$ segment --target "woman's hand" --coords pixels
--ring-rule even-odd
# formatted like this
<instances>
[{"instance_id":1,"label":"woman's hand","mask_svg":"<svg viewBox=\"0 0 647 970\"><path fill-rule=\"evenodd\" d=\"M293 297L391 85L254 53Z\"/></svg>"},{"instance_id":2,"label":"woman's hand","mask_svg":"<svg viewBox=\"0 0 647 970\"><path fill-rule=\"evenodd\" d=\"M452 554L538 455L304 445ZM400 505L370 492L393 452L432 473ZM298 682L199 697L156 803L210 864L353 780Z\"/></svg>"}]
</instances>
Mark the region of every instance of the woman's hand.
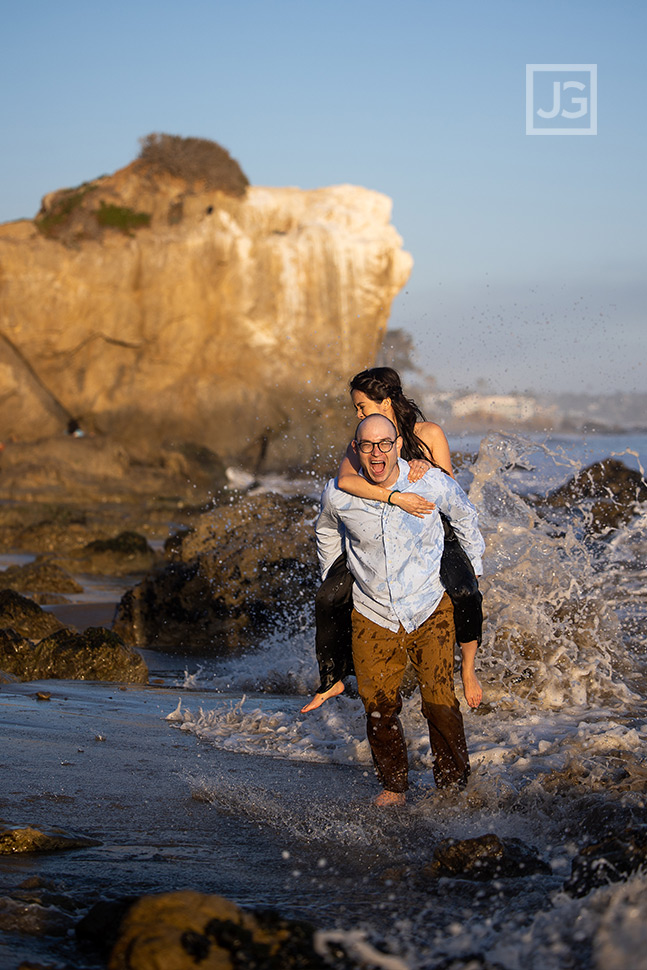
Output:
<instances>
[{"instance_id":1,"label":"woman's hand","mask_svg":"<svg viewBox=\"0 0 647 970\"><path fill-rule=\"evenodd\" d=\"M414 459L409 463L410 467L408 478L409 482L415 482L421 479L423 476L432 466L431 462L421 459Z\"/></svg>"},{"instance_id":2,"label":"woman's hand","mask_svg":"<svg viewBox=\"0 0 647 970\"><path fill-rule=\"evenodd\" d=\"M434 503L415 493L392 492L391 504L400 508L408 513L421 518L433 511L436 507Z\"/></svg>"}]
</instances>

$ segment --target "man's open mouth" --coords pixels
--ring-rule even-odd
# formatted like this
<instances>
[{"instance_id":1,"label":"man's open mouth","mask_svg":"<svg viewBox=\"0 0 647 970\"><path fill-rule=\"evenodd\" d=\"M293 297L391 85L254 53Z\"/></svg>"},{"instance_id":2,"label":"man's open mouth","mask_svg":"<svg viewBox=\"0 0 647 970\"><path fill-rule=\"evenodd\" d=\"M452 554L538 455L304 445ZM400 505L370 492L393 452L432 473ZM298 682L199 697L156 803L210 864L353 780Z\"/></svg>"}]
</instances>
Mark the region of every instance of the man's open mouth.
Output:
<instances>
[{"instance_id":1,"label":"man's open mouth","mask_svg":"<svg viewBox=\"0 0 647 970\"><path fill-rule=\"evenodd\" d=\"M370 462L372 472L378 475L382 474L385 470L386 466L386 460L382 459L375 459Z\"/></svg>"}]
</instances>

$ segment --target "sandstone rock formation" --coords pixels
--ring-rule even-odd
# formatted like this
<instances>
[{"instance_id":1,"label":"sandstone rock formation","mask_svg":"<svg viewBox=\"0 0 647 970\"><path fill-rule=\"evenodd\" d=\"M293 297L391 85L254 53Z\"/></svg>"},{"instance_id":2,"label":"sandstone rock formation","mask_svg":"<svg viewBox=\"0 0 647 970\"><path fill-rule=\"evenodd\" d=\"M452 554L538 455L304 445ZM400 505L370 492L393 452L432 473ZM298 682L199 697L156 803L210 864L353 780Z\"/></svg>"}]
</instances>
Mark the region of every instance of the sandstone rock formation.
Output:
<instances>
[{"instance_id":1,"label":"sandstone rock formation","mask_svg":"<svg viewBox=\"0 0 647 970\"><path fill-rule=\"evenodd\" d=\"M92 505L109 499L121 503L138 502L147 497L163 496L174 501L195 502L199 497L206 498L223 488L227 481L225 466L211 450L190 441L166 441L158 446L147 432L142 439L126 442L102 435L83 437L57 435L36 441L16 441L7 443L0 451L0 500L44 501L50 503L72 502L76 507L80 503Z\"/></svg>"},{"instance_id":2,"label":"sandstone rock formation","mask_svg":"<svg viewBox=\"0 0 647 970\"><path fill-rule=\"evenodd\" d=\"M347 184L313 190L251 186L238 197L161 169L142 157L117 173L45 197L39 217L0 226L0 439L30 440L63 432L74 419L84 428L153 448L170 436L208 446L227 460L246 458L251 466L263 456L271 468L287 460L301 464L340 442L339 399L352 372L372 364L385 332L392 300L409 277L411 261L390 221L391 201L379 193ZM344 414L344 430L352 416Z\"/></svg>"}]
</instances>

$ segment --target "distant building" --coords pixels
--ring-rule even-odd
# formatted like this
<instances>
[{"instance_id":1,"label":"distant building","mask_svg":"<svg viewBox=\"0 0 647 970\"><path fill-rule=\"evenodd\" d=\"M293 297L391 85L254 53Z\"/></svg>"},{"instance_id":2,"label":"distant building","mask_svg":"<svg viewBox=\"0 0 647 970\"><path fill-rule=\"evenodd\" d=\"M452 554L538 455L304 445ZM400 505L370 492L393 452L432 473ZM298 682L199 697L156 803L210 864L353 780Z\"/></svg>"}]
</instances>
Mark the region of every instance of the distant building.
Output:
<instances>
[{"instance_id":1,"label":"distant building","mask_svg":"<svg viewBox=\"0 0 647 970\"><path fill-rule=\"evenodd\" d=\"M552 426L559 420L558 410L554 404L542 404L534 397L518 394L506 394L478 393L458 394L443 392L430 393L424 397L424 410L429 418L456 427L480 427L513 426L534 428Z\"/></svg>"},{"instance_id":2,"label":"distant building","mask_svg":"<svg viewBox=\"0 0 647 970\"><path fill-rule=\"evenodd\" d=\"M538 408L537 402L533 398L517 395L487 395L474 393L457 398L452 403L452 414L456 417L480 416L484 418L488 417L523 423L532 420L536 417Z\"/></svg>"}]
</instances>

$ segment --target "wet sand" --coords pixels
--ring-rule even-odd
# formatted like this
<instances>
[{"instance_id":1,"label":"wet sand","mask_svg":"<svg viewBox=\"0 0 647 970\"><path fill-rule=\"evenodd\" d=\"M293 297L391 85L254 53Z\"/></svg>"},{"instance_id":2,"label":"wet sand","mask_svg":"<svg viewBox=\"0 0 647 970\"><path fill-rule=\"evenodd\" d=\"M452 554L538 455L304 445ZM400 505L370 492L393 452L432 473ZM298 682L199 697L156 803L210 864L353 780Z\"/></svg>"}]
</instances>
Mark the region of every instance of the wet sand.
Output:
<instances>
[{"instance_id":1,"label":"wet sand","mask_svg":"<svg viewBox=\"0 0 647 970\"><path fill-rule=\"evenodd\" d=\"M322 862L320 832L311 847L305 834L263 824L245 812L245 799L275 799L277 814L287 804L308 827L307 807L311 799L320 805L330 802L333 813L346 814L349 804L368 805L375 783L356 767L314 765L222 752L173 727L165 718L177 706L178 689L164 686L138 687L86 682L44 681L0 686L1 791L0 813L5 826L59 827L67 833L97 840L99 845L77 850L0 857L0 896L18 896L25 881L38 877L72 904L79 919L96 900L187 888L223 895L247 907L275 908L284 914L333 925L340 914L340 892L346 897L343 909L358 917L371 911L377 886L370 881L355 896L355 905L348 906L348 884L360 885L378 861L374 851L337 854L330 844ZM0 945L0 966L17 966L20 961L62 954L75 966L75 941L7 935ZM162 657L162 670L152 670L152 679L165 679L176 662ZM216 804L219 784L227 789L227 808ZM240 793L240 811L231 811L232 790ZM208 705L208 697L192 692L191 703ZM36 700L39 690L51 694L49 701Z\"/></svg>"},{"instance_id":2,"label":"wet sand","mask_svg":"<svg viewBox=\"0 0 647 970\"><path fill-rule=\"evenodd\" d=\"M46 607L47 611L52 613L63 623L67 626L71 626L83 633L88 627L111 627L113 620L117 603L111 601L103 603L76 603L62 604Z\"/></svg>"}]
</instances>

